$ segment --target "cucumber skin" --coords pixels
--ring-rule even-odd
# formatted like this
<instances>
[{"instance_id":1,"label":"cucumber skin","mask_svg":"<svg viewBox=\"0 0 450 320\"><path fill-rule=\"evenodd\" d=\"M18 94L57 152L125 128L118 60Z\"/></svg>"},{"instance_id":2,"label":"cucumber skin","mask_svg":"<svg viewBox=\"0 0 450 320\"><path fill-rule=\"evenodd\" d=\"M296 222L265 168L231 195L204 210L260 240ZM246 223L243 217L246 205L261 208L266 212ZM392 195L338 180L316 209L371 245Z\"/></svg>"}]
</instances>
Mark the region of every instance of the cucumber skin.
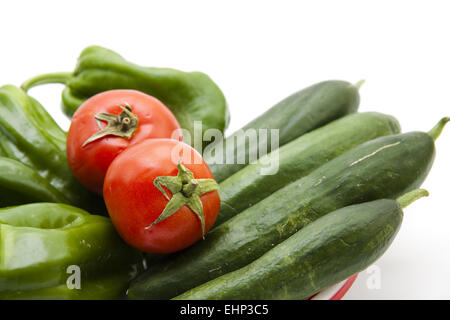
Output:
<instances>
[{"instance_id":1,"label":"cucumber skin","mask_svg":"<svg viewBox=\"0 0 450 320\"><path fill-rule=\"evenodd\" d=\"M330 285L340 282L352 275L365 269L378 259L389 247L398 231L402 222L403 214L401 207L395 200L387 199L382 199L341 208L318 219L284 241L247 266L219 277L190 290L175 298L180 300L239 299L306 299Z\"/></svg>"},{"instance_id":2,"label":"cucumber skin","mask_svg":"<svg viewBox=\"0 0 450 320\"><path fill-rule=\"evenodd\" d=\"M386 198L394 199L398 196L419 187L430 170L435 154L434 141L427 133L419 132L408 133L381 137L365 143L328 162L305 177L284 187L250 208L237 215L208 233L204 241L200 241L193 246L177 254L160 264L156 264L132 283L128 291L128 297L138 299L169 299L203 283L240 268L252 262L276 245L321 216L340 208L354 204Z\"/></svg>"},{"instance_id":3,"label":"cucumber skin","mask_svg":"<svg viewBox=\"0 0 450 320\"><path fill-rule=\"evenodd\" d=\"M221 203L220 211L214 226L218 226L240 212L272 194L274 192L286 185L301 178L328 161L340 155L358 145L381 136L400 133L400 125L396 119L388 115L374 112L352 114L333 121L325 126L314 130L282 146L278 151L279 171L274 175L261 175L261 169L277 157L274 152L262 157L254 164L247 166L220 183L219 192Z\"/></svg>"},{"instance_id":4,"label":"cucumber skin","mask_svg":"<svg viewBox=\"0 0 450 320\"><path fill-rule=\"evenodd\" d=\"M355 112L358 108L360 99L357 87L346 81L333 80L318 83L297 92L288 97L277 104L260 116L249 123L241 129L245 131L249 129L279 129L279 147L307 132L311 131L345 115ZM249 163L241 164L237 163L237 150L245 150L245 158L247 163L249 153L260 154L256 151L259 144L255 146L249 145L246 140L245 145L239 144L235 140L235 146L233 150L233 158L234 160L232 164L215 164L210 152L204 151L204 159L210 168L216 181L220 182L224 180L247 165ZM223 148L223 154L225 158L226 145L236 138L240 131L239 130L219 143L215 144L209 148L214 155L219 148ZM267 148L270 148L270 139L268 139Z\"/></svg>"}]
</instances>

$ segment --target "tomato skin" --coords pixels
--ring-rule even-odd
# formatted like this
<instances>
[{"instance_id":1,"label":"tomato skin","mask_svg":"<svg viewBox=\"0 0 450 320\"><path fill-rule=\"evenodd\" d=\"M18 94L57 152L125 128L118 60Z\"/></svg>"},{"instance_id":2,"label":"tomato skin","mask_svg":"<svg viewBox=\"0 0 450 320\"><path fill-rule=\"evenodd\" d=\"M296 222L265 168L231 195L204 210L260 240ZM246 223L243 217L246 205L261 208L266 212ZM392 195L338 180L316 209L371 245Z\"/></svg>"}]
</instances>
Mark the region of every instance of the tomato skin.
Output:
<instances>
[{"instance_id":1,"label":"tomato skin","mask_svg":"<svg viewBox=\"0 0 450 320\"><path fill-rule=\"evenodd\" d=\"M181 159L181 163L187 168L193 172L195 179L213 179L213 175L208 167L198 152L189 146L179 141L168 139L151 139L132 146L119 155L112 163L106 174L103 192L105 202L111 219L121 237L130 245L144 252L164 254L175 252L185 248L202 238L202 233L200 220L194 212L185 205L171 216L147 229L159 216L169 201L164 196L153 184L154 179L159 176L176 176L178 172L177 165L177 159ZM203 206L205 221L205 232L211 228L215 221L220 208L220 199L217 191L211 191L200 196ZM175 149L176 157L172 156ZM170 198L170 192L166 190Z\"/></svg>"},{"instance_id":2,"label":"tomato skin","mask_svg":"<svg viewBox=\"0 0 450 320\"><path fill-rule=\"evenodd\" d=\"M129 146L149 138L171 138L176 129L181 134L179 123L171 112L162 102L151 96L135 90L110 90L95 95L84 102L74 114L67 136L67 155L70 168L80 183L89 189L101 195L102 191L104 178L107 170L114 158ZM89 143L85 147L81 147L85 141L100 130L94 116L102 112L117 115L123 111L117 106L126 104L131 105L132 112L138 117L139 123L135 134L129 139L110 135ZM106 123L102 122L105 128Z\"/></svg>"}]
</instances>

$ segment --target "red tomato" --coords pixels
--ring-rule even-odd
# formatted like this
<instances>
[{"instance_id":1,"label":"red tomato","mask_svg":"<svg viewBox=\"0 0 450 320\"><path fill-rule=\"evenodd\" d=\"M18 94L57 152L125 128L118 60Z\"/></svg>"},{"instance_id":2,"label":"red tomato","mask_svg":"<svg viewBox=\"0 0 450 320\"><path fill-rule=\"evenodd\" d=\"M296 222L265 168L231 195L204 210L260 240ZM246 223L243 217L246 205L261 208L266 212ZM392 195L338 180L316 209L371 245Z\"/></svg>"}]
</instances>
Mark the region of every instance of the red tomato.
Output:
<instances>
[{"instance_id":1,"label":"red tomato","mask_svg":"<svg viewBox=\"0 0 450 320\"><path fill-rule=\"evenodd\" d=\"M211 171L198 152L183 142L169 139L151 139L129 147L114 160L108 170L105 179L103 193L104 199L111 219L120 236L130 245L144 252L168 254L186 248L202 238L202 231L200 219L188 206L184 205L172 215L148 228L162 213L169 201L154 184L156 177L176 177L179 171L177 167L178 161L193 173L193 179L214 179ZM211 228L215 221L220 208L220 199L217 191L211 191L199 196L203 207L205 232ZM164 188L171 200L173 196L168 189Z\"/></svg>"},{"instance_id":2,"label":"red tomato","mask_svg":"<svg viewBox=\"0 0 450 320\"><path fill-rule=\"evenodd\" d=\"M101 195L105 175L108 168L114 158L129 146L150 138L171 138L174 131L180 128L176 118L166 106L156 98L135 90L110 90L98 94L85 101L74 114L67 137L67 153L69 165L76 178L87 188ZM108 134L93 141L86 143L88 139L108 127L106 119L117 118L121 114L125 115L120 120L129 125L130 137L124 137ZM130 122L123 108L127 106L131 109L132 118L137 118L138 122L136 127L132 126L135 122ZM122 122L114 123L120 128L119 135L127 131ZM96 117L102 119L97 121Z\"/></svg>"}]
</instances>

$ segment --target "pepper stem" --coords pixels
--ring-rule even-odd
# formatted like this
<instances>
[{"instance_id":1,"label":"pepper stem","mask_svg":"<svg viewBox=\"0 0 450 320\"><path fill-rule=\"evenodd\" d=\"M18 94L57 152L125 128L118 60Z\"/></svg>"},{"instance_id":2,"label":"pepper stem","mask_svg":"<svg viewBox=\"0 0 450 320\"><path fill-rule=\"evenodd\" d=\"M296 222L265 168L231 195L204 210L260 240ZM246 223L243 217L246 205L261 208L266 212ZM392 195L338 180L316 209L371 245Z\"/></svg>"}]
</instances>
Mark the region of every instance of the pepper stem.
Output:
<instances>
[{"instance_id":1,"label":"pepper stem","mask_svg":"<svg viewBox=\"0 0 450 320\"><path fill-rule=\"evenodd\" d=\"M355 85L359 90L361 87L365 82L365 80L363 79L361 80L356 83L355 84Z\"/></svg>"},{"instance_id":2,"label":"pepper stem","mask_svg":"<svg viewBox=\"0 0 450 320\"><path fill-rule=\"evenodd\" d=\"M433 139L435 141L437 140L444 128L446 124L446 123L450 121L450 117L443 117L428 133Z\"/></svg>"},{"instance_id":3,"label":"pepper stem","mask_svg":"<svg viewBox=\"0 0 450 320\"><path fill-rule=\"evenodd\" d=\"M73 73L71 72L57 72L53 73L50 73L39 75L29 79L22 83L21 88L26 92L32 87L44 84L53 83L59 83L66 84L68 80L72 77Z\"/></svg>"},{"instance_id":4,"label":"pepper stem","mask_svg":"<svg viewBox=\"0 0 450 320\"><path fill-rule=\"evenodd\" d=\"M414 190L409 192L399 197L396 201L400 204L403 209L415 201L421 198L429 195L428 191L424 189L416 189Z\"/></svg>"},{"instance_id":5,"label":"pepper stem","mask_svg":"<svg viewBox=\"0 0 450 320\"><path fill-rule=\"evenodd\" d=\"M154 184L168 201L168 202L163 211L153 223L145 228L146 230L174 214L176 212L185 205L190 208L199 219L201 224L202 236L204 239L205 231L205 222L203 209L203 205L201 201L200 196L206 193L214 191L218 189L218 184L212 179L195 179L193 173L179 162L177 167L178 171L177 176L161 176L154 179ZM172 198L168 197L163 187L167 188L172 194Z\"/></svg>"}]
</instances>

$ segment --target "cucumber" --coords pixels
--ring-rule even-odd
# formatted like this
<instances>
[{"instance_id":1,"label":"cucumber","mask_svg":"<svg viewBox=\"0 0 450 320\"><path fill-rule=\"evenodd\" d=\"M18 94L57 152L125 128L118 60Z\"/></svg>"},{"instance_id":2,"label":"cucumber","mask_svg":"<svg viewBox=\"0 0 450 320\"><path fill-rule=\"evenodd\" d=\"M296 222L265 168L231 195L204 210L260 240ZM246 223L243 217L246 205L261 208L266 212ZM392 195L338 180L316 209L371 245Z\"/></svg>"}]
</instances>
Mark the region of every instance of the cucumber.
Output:
<instances>
[{"instance_id":1,"label":"cucumber","mask_svg":"<svg viewBox=\"0 0 450 320\"><path fill-rule=\"evenodd\" d=\"M286 185L301 178L328 161L362 143L382 136L399 133L400 126L397 120L389 115L373 112L351 114L334 121L320 128L314 130L284 145L277 151L272 152L262 157L255 163L247 166L221 182L219 190L221 202L221 208L215 226L219 225L232 217L270 195L277 190ZM278 172L263 175L271 165L275 167L278 162Z\"/></svg>"},{"instance_id":2,"label":"cucumber","mask_svg":"<svg viewBox=\"0 0 450 320\"><path fill-rule=\"evenodd\" d=\"M411 201L429 194L424 190L419 189L410 192L398 200L384 199L344 207L318 219L270 250L261 257L245 267L229 273L190 290L175 298L180 300L243 299L306 299L323 289L367 268L383 254L391 244L401 225L403 214L402 208Z\"/></svg>"},{"instance_id":3,"label":"cucumber","mask_svg":"<svg viewBox=\"0 0 450 320\"><path fill-rule=\"evenodd\" d=\"M358 87L345 81L332 80L318 83L295 93L280 102L251 122L222 141L216 142L205 148L203 155L204 159L210 168L217 182L222 181L247 165L252 158L252 154L256 158L264 153L261 147L265 145L269 150L273 150L307 132L326 124L331 121L356 111L359 105L359 96ZM257 143L250 143L244 133L251 130L257 133L259 129L268 129L267 136L260 135ZM271 148L272 142L270 134L270 128L279 130L278 144ZM242 162L238 155L242 152L244 156Z\"/></svg>"},{"instance_id":4,"label":"cucumber","mask_svg":"<svg viewBox=\"0 0 450 320\"><path fill-rule=\"evenodd\" d=\"M250 263L287 238L313 221L335 210L350 205L385 198L395 199L399 195L419 187L427 175L433 163L435 151L434 140L439 134L448 119L444 118L430 133L414 132L381 137L360 145L318 168L308 175L280 189L250 208L240 213L207 234L206 239L160 263L156 263L132 283L128 291L129 298L161 299L172 298L190 289L224 274L238 269Z\"/></svg>"}]
</instances>

